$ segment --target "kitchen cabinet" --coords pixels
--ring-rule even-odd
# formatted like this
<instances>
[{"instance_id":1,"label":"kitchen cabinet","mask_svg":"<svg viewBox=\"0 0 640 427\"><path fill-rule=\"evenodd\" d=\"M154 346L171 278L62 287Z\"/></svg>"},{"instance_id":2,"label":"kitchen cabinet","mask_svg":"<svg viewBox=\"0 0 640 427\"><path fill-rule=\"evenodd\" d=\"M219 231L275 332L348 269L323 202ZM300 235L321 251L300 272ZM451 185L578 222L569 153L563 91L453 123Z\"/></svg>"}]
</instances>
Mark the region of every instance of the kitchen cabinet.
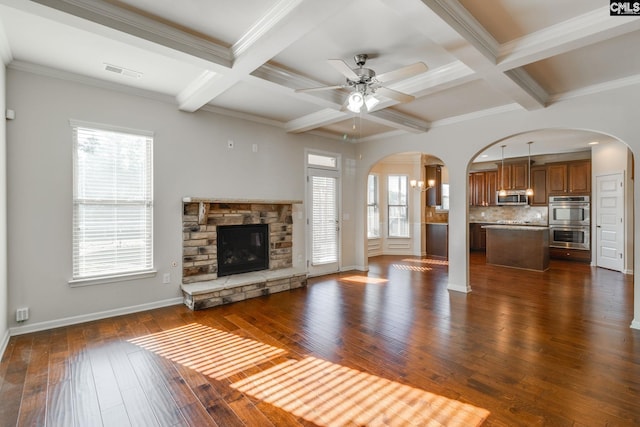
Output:
<instances>
[{"instance_id":1,"label":"kitchen cabinet","mask_svg":"<svg viewBox=\"0 0 640 427\"><path fill-rule=\"evenodd\" d=\"M547 166L537 166L531 168L531 185L534 192L533 196L530 199L530 206L544 206L548 205L547 182Z\"/></svg>"},{"instance_id":2,"label":"kitchen cabinet","mask_svg":"<svg viewBox=\"0 0 640 427\"><path fill-rule=\"evenodd\" d=\"M550 247L549 252L550 258L555 259L568 260L580 262L591 262L591 252L588 250L583 250L560 248Z\"/></svg>"},{"instance_id":3,"label":"kitchen cabinet","mask_svg":"<svg viewBox=\"0 0 640 427\"><path fill-rule=\"evenodd\" d=\"M591 190L591 160L580 160L560 163L552 163L547 165L547 185L548 195L575 194L590 194Z\"/></svg>"},{"instance_id":4,"label":"kitchen cabinet","mask_svg":"<svg viewBox=\"0 0 640 427\"><path fill-rule=\"evenodd\" d=\"M434 257L447 259L448 255L448 223L426 223L426 255Z\"/></svg>"},{"instance_id":5,"label":"kitchen cabinet","mask_svg":"<svg viewBox=\"0 0 640 427\"><path fill-rule=\"evenodd\" d=\"M505 163L503 169L502 164L498 165L497 177L498 181L498 187L504 186L504 190L526 190L528 183L528 166L526 160L525 162L509 163Z\"/></svg>"},{"instance_id":6,"label":"kitchen cabinet","mask_svg":"<svg viewBox=\"0 0 640 427\"><path fill-rule=\"evenodd\" d=\"M469 187L470 191L469 200L469 204L473 206L485 206L496 205L496 193L498 188L497 179L497 171L485 171L483 172L475 172L470 174L469 179Z\"/></svg>"},{"instance_id":7,"label":"kitchen cabinet","mask_svg":"<svg viewBox=\"0 0 640 427\"><path fill-rule=\"evenodd\" d=\"M469 244L470 250L475 251L486 251L486 229L482 227L488 224L482 223L469 223Z\"/></svg>"},{"instance_id":8,"label":"kitchen cabinet","mask_svg":"<svg viewBox=\"0 0 640 427\"><path fill-rule=\"evenodd\" d=\"M426 191L426 202L427 206L442 206L442 165L425 165L425 182L429 183L429 180L433 180L435 182L434 186Z\"/></svg>"},{"instance_id":9,"label":"kitchen cabinet","mask_svg":"<svg viewBox=\"0 0 640 427\"><path fill-rule=\"evenodd\" d=\"M591 190L591 161L576 161L568 164L568 192L572 194L590 194Z\"/></svg>"}]
</instances>

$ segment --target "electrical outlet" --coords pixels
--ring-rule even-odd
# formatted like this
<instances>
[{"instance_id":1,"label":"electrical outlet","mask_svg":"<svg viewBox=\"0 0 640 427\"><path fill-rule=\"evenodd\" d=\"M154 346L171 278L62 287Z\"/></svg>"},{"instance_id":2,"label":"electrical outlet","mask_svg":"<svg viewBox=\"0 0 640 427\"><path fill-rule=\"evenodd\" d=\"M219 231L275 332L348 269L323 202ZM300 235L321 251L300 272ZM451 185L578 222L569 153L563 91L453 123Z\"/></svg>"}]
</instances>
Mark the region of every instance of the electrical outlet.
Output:
<instances>
[{"instance_id":1,"label":"electrical outlet","mask_svg":"<svg viewBox=\"0 0 640 427\"><path fill-rule=\"evenodd\" d=\"M252 146L252 149L253 153L257 153L258 151L258 144L254 143Z\"/></svg>"},{"instance_id":2,"label":"electrical outlet","mask_svg":"<svg viewBox=\"0 0 640 427\"><path fill-rule=\"evenodd\" d=\"M29 316L29 309L30 308L26 307L24 308L20 308L16 310L16 321L18 322L22 322L28 320Z\"/></svg>"},{"instance_id":3,"label":"electrical outlet","mask_svg":"<svg viewBox=\"0 0 640 427\"><path fill-rule=\"evenodd\" d=\"M169 284L171 281L170 273L164 273L163 278L163 284Z\"/></svg>"}]
</instances>

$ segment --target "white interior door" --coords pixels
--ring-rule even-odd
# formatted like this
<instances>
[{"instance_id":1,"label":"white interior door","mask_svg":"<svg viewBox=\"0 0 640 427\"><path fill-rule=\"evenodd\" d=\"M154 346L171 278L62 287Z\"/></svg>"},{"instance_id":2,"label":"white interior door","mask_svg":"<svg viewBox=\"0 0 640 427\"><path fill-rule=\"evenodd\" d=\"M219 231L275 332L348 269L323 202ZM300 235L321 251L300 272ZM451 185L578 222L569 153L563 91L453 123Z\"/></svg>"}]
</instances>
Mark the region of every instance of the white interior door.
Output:
<instances>
[{"instance_id":1,"label":"white interior door","mask_svg":"<svg viewBox=\"0 0 640 427\"><path fill-rule=\"evenodd\" d=\"M624 266L624 194L623 173L597 176L596 181L596 262L597 266L623 272Z\"/></svg>"},{"instance_id":2,"label":"white interior door","mask_svg":"<svg viewBox=\"0 0 640 427\"><path fill-rule=\"evenodd\" d=\"M309 275L318 275L327 274L339 271L339 233L340 229L338 200L339 176L338 172L333 171L310 168L308 178L308 193L309 197L308 210L308 225L309 259L308 271Z\"/></svg>"}]
</instances>

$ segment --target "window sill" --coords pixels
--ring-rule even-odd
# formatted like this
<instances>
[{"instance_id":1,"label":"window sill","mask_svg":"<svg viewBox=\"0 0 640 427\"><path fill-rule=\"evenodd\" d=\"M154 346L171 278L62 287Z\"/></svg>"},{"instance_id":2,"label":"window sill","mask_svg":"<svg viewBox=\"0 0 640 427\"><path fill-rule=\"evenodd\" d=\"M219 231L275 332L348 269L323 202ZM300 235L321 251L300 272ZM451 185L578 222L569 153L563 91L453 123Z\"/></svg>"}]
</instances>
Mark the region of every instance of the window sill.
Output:
<instances>
[{"instance_id":1,"label":"window sill","mask_svg":"<svg viewBox=\"0 0 640 427\"><path fill-rule=\"evenodd\" d=\"M93 278L77 279L73 279L68 282L70 287L80 287L127 281L140 279L154 277L156 276L157 272L156 270L150 270L148 271L138 272L127 274L108 276L97 277Z\"/></svg>"}]
</instances>

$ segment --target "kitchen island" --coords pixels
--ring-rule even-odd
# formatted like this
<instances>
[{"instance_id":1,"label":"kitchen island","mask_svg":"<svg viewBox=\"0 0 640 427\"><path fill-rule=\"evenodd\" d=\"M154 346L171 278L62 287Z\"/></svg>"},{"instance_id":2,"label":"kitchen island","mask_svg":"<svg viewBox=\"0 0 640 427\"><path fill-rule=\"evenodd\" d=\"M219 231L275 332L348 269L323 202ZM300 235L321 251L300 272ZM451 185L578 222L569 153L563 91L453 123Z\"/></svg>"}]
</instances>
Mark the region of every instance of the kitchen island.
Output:
<instances>
[{"instance_id":1,"label":"kitchen island","mask_svg":"<svg viewBox=\"0 0 640 427\"><path fill-rule=\"evenodd\" d=\"M546 271L549 267L549 228L542 226L504 225L485 225L486 232L486 259L488 264L540 271Z\"/></svg>"}]
</instances>

